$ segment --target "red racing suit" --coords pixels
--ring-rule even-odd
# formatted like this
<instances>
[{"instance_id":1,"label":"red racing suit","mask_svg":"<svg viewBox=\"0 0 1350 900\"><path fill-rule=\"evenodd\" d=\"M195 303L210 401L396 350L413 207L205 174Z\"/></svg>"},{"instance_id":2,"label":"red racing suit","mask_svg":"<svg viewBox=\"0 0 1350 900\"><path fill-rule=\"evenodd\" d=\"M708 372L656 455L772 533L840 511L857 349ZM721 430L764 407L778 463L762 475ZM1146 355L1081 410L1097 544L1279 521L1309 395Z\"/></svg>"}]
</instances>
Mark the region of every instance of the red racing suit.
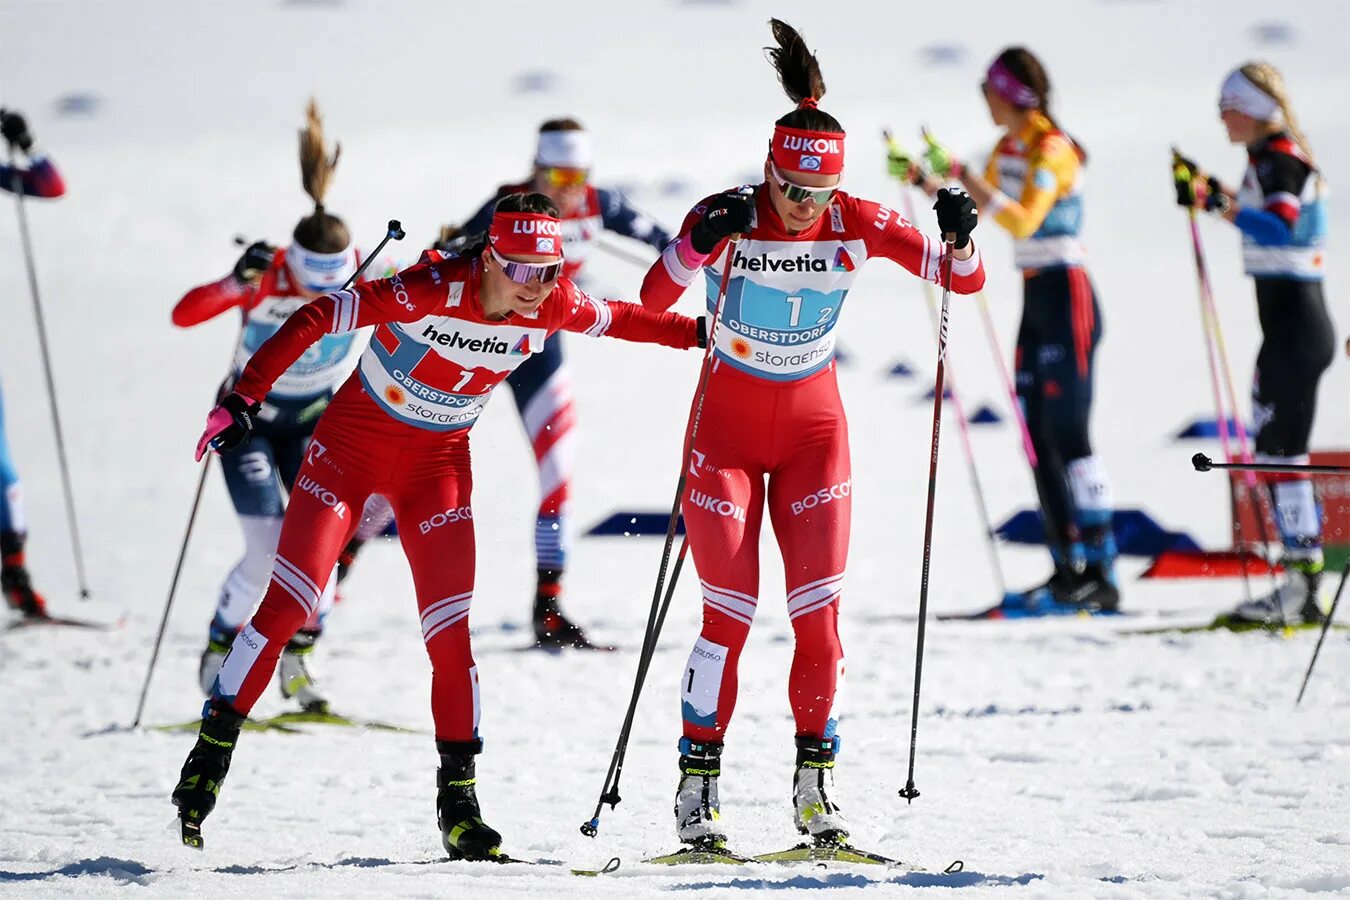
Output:
<instances>
[{"instance_id":1,"label":"red racing suit","mask_svg":"<svg viewBox=\"0 0 1350 900\"><path fill-rule=\"evenodd\" d=\"M437 740L466 742L476 737L479 705L478 677L470 646L468 618L474 587L475 559L468 433L495 386L559 329L688 349L697 343L697 322L681 315L652 312L637 305L596 300L563 278L532 316L511 315L500 321L485 318L480 301L481 260L429 252L420 264L394 276L324 296L297 310L248 362L234 389L252 399L266 396L274 381L312 344L324 336L377 326L357 369L337 393L319 422L286 511L272 576L262 605L241 631L220 671L213 694L246 715L268 683L282 649L314 608L340 552L350 538L367 496L383 494L392 506L414 579L424 638L433 667L432 706Z\"/></svg>"},{"instance_id":2,"label":"red racing suit","mask_svg":"<svg viewBox=\"0 0 1350 900\"><path fill-rule=\"evenodd\" d=\"M694 250L688 236L710 197L694 209L643 283L642 301L649 308L666 310L703 269L708 309L715 311L724 266L733 267L716 335L701 421L693 446L682 510L703 593L703 627L682 677L684 736L697 741L721 741L732 716L737 692L736 666L756 609L759 587L759 532L766 503L785 564L788 609L796 640L788 690L798 736L835 739L835 695L845 667L836 624L849 543L851 479L846 421L838 393L834 364L834 329L849 290L864 261L877 256L893 260L923 279L938 282L941 247L889 208L839 192L809 230L789 234L760 185L752 227L729 254L726 240L705 258ZM978 250L969 260L953 262L952 289L972 294L983 286L984 272Z\"/></svg>"}]
</instances>

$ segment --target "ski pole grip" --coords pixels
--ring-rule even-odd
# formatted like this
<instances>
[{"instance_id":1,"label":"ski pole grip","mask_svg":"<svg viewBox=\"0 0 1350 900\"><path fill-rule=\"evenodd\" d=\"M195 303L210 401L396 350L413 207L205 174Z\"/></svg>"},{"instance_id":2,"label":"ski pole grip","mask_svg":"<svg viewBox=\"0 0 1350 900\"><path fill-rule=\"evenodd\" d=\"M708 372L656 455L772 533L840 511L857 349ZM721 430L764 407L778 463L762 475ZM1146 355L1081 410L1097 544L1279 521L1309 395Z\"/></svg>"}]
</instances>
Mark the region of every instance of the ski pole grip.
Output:
<instances>
[{"instance_id":1,"label":"ski pole grip","mask_svg":"<svg viewBox=\"0 0 1350 900\"><path fill-rule=\"evenodd\" d=\"M1191 460L1193 466L1196 471L1201 472L1209 471L1213 468L1212 460L1203 453L1196 453Z\"/></svg>"},{"instance_id":2,"label":"ski pole grip","mask_svg":"<svg viewBox=\"0 0 1350 900\"><path fill-rule=\"evenodd\" d=\"M388 237L396 241L401 240L406 236L399 220L389 220L387 228Z\"/></svg>"}]
</instances>

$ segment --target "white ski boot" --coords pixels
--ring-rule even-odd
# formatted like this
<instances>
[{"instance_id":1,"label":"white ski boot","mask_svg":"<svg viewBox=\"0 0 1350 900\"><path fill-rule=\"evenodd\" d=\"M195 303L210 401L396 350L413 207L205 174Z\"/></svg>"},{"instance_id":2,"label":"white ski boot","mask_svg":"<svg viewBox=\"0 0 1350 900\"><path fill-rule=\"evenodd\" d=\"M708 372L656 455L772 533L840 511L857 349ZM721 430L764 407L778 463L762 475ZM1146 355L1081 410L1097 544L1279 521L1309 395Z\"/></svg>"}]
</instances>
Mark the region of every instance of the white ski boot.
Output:
<instances>
[{"instance_id":1,"label":"white ski boot","mask_svg":"<svg viewBox=\"0 0 1350 900\"><path fill-rule=\"evenodd\" d=\"M680 841L701 849L717 849L725 846L726 836L721 825L718 792L718 781L723 745L719 742L696 742L683 737L680 742L681 754L679 764L681 775L674 806L677 831Z\"/></svg>"},{"instance_id":2,"label":"white ski boot","mask_svg":"<svg viewBox=\"0 0 1350 900\"><path fill-rule=\"evenodd\" d=\"M1321 562L1295 561L1285 558L1286 577L1279 587L1268 595L1240 604L1228 618L1237 623L1275 626L1322 623L1326 614L1320 600L1320 588L1323 566Z\"/></svg>"},{"instance_id":3,"label":"white ski boot","mask_svg":"<svg viewBox=\"0 0 1350 900\"><path fill-rule=\"evenodd\" d=\"M848 828L839 809L828 796L833 787L833 770L835 762L835 746L833 738L796 737L797 757L793 786L793 801L796 825L800 833L809 835L816 844L843 844L849 836Z\"/></svg>"},{"instance_id":4,"label":"white ski boot","mask_svg":"<svg viewBox=\"0 0 1350 900\"><path fill-rule=\"evenodd\" d=\"M278 677L282 694L287 699L294 698L305 712L324 714L330 712L329 703L320 691L316 679L309 669L307 662L318 636L316 632L297 632L279 656Z\"/></svg>"}]
</instances>

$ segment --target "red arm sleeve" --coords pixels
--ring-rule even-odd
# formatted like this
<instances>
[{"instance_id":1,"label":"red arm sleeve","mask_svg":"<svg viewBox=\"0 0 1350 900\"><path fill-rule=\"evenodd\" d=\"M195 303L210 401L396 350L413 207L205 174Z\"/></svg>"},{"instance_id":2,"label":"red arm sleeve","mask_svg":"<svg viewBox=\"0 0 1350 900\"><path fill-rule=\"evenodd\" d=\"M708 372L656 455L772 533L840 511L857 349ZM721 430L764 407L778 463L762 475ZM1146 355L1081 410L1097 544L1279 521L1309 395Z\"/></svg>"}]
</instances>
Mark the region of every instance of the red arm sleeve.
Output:
<instances>
[{"instance_id":1,"label":"red arm sleeve","mask_svg":"<svg viewBox=\"0 0 1350 900\"><path fill-rule=\"evenodd\" d=\"M294 312L275 334L260 346L245 368L234 388L235 392L253 400L260 400L267 395L278 377L284 372L316 341L327 333L343 333L390 321L417 321L442 304L446 296L442 278L433 281L429 265L418 265L393 276L320 297Z\"/></svg>"},{"instance_id":2,"label":"red arm sleeve","mask_svg":"<svg viewBox=\"0 0 1350 900\"><path fill-rule=\"evenodd\" d=\"M883 257L896 262L920 278L940 284L941 243L932 240L892 210L877 203L849 197L850 211L863 236L869 255ZM972 256L966 260L953 260L952 273L952 291L961 294L974 293L982 289L986 278L979 250L976 246Z\"/></svg>"},{"instance_id":3,"label":"red arm sleeve","mask_svg":"<svg viewBox=\"0 0 1350 900\"><path fill-rule=\"evenodd\" d=\"M173 308L171 317L174 325L185 328L195 326L233 308L249 305L255 294L255 288L241 284L233 275L228 275L220 280L196 287L186 293Z\"/></svg>"},{"instance_id":4,"label":"red arm sleeve","mask_svg":"<svg viewBox=\"0 0 1350 900\"><path fill-rule=\"evenodd\" d=\"M692 227L702 216L709 197L693 208L686 217L676 238L670 242L644 278L640 294L641 301L644 307L659 311L667 310L676 303L685 290L696 278L700 269L708 258L715 258L722 250L724 242L715 247L712 254L706 255L698 253L693 247L689 237Z\"/></svg>"},{"instance_id":5,"label":"red arm sleeve","mask_svg":"<svg viewBox=\"0 0 1350 900\"><path fill-rule=\"evenodd\" d=\"M568 282L565 286L570 296L564 303L559 329L595 336L607 336L634 342L661 344L686 350L697 345L697 320L678 314L653 310L633 303L598 300Z\"/></svg>"}]
</instances>

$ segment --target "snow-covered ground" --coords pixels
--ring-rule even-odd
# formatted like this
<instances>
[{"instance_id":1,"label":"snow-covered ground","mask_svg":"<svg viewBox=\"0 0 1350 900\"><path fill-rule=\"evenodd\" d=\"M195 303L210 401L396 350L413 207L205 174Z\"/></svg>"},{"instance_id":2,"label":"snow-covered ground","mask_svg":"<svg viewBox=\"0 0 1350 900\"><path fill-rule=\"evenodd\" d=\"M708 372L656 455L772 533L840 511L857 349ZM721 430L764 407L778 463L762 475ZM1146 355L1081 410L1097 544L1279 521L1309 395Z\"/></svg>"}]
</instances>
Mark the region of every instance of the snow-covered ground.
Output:
<instances>
[{"instance_id":1,"label":"snow-covered ground","mask_svg":"<svg viewBox=\"0 0 1350 900\"><path fill-rule=\"evenodd\" d=\"M977 90L984 64L1005 43L1024 42L1043 55L1058 88L1056 112L1091 151L1088 240L1106 319L1094 433L1122 507L1140 507L1213 547L1228 529L1222 479L1193 473L1170 432L1211 409L1185 219L1172 205L1166 150L1172 142L1232 180L1244 164L1216 121L1217 82L1231 65L1260 54L1280 65L1332 187L1350 179L1346 13L1340 0L1275 7L1261 1L972 3L952 5L588 1L562 6L412 2L11 2L0 6L0 101L25 110L70 182L66 199L29 205L95 600L78 604L14 218L0 215L0 347L11 443L27 485L33 570L58 613L127 621L112 633L30 629L0 637L0 895L268 896L606 895L701 889L716 897L771 890L945 894L948 885L971 897L1258 897L1350 892L1350 645L1332 637L1301 709L1292 705L1313 636L1122 637L1120 622L936 623L929 629L914 805L895 796L905 779L930 404L931 334L918 282L879 262L859 280L841 329L853 362L840 376L854 438L855 536L841 627L850 666L838 793L860 844L937 871L959 857L968 873L952 877L846 870L643 870L634 860L671 847L679 671L700 613L692 577L682 583L636 724L622 796L594 841L577 834L595 803L631 679L660 547L653 539L581 540L568 581L571 609L622 654L521 654L532 576L533 472L511 402L500 398L474 432L480 567L474 622L484 701L481 800L513 853L589 866L623 856L618 875L578 881L558 870L424 863L438 857L431 738L333 729L304 736L245 734L202 855L178 847L168 797L191 735L121 730L131 720L196 477L190 448L228 355L232 322L173 331L167 311L184 289L229 269L235 233L283 241L304 207L293 146L306 97L316 94L344 151L330 205L372 244L390 216L403 220L409 260L442 222L466 216L497 182L523 174L540 119L575 113L597 133L601 181L631 185L633 200L672 226L700 195L750 176L785 102L761 53L770 14L796 22L819 52L830 91L825 105L850 129L850 190L899 204L881 161L880 128L916 138L919 122L971 154L994 139ZM568 343L581 407L576 512L584 526L619 508L668 509L696 357L575 338ZM342 709L428 730L428 676L407 569L395 544L362 558L318 656L328 688ZM791 648L775 547L766 539L762 611L743 659L737 720L727 745L723 814L740 847L759 853L794 842L788 801L792 726L784 693ZM148 705L148 722L188 720L200 707L195 668L218 583L240 546L224 488L212 476ZM933 578L935 610L973 609L994 602L994 587L954 426L944 434ZM1250 285L1240 276L1235 233L1221 222L1203 225L1234 368L1245 384L1259 338ZM1033 501L1013 429L973 430L989 505L998 520ZM1125 602L1132 610L1216 612L1241 595L1239 582L1139 583L1134 559L1125 564ZM968 406L1005 404L973 307L955 303L951 358ZM1009 353L1020 292L1006 237L983 227L990 300ZM1324 380L1316 447L1350 447L1350 368L1341 357ZM1350 212L1333 202L1328 297L1345 336ZM617 296L634 296L641 272L602 255L592 273ZM1005 547L1001 559L1014 586L1044 577L1042 553ZM920 370L911 382L883 377L901 359Z\"/></svg>"}]
</instances>

